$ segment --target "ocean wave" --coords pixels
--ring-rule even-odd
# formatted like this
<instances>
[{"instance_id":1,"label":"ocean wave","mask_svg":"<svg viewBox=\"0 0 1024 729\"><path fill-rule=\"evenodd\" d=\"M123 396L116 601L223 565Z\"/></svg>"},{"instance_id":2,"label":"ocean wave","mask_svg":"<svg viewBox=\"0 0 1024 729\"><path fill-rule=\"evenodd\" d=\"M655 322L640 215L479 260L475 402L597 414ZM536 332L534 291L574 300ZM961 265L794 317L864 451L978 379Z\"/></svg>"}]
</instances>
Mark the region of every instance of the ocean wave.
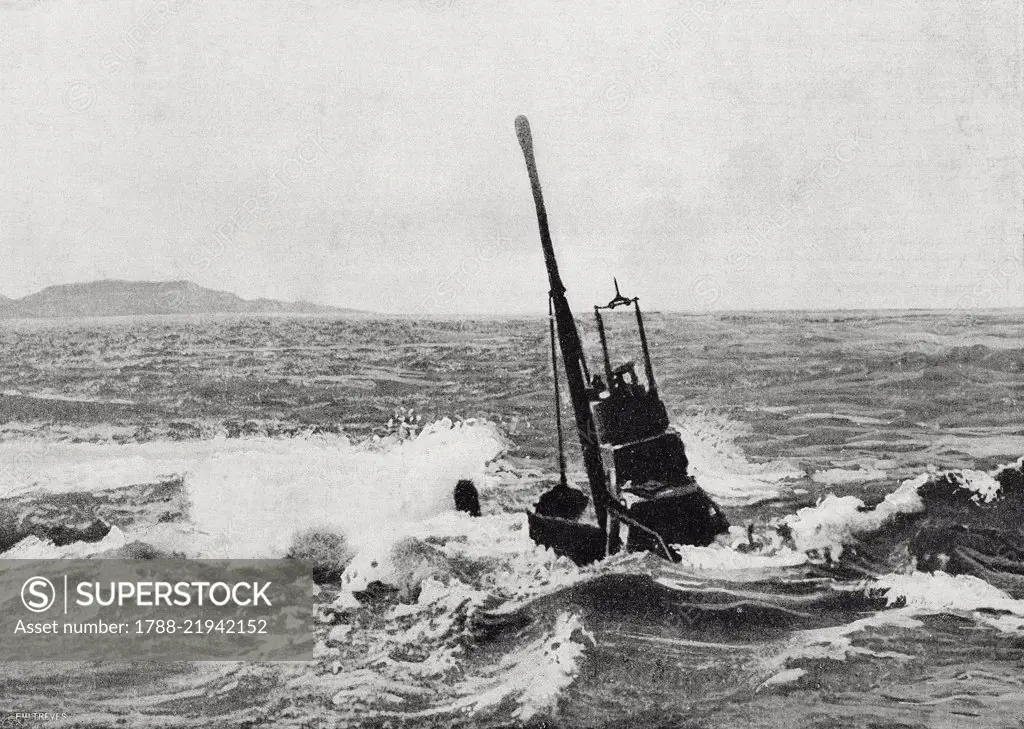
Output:
<instances>
[{"instance_id":1,"label":"ocean wave","mask_svg":"<svg viewBox=\"0 0 1024 729\"><path fill-rule=\"evenodd\" d=\"M852 496L839 497L831 494L826 496L815 506L802 508L782 521L788 530L796 550L802 553L819 552L828 554L831 559L838 559L846 546L855 543L860 535L878 530L897 515L923 511L924 505L917 489L927 481L927 474L917 478L906 481L874 508L868 509L862 499Z\"/></svg>"},{"instance_id":2,"label":"ocean wave","mask_svg":"<svg viewBox=\"0 0 1024 729\"><path fill-rule=\"evenodd\" d=\"M5 557L126 556L140 542L155 550L197 557L300 556L320 548L334 552L340 579L325 582L317 604L321 614L314 668L279 670L282 694L330 707L332 719L355 724L370 718L384 723L531 722L553 716L572 685L591 680L588 662L607 655L607 640L656 645L682 662L747 651L751 664L722 680L723 691L787 691L808 685L822 661L905 661L904 653L885 633L919 629L927 615L955 614L1000 631L1024 630L1024 539L1018 538L1024 490L1023 460L992 471L928 471L901 483L873 506L854 496L832 496L749 531L736 526L708 547L679 546L680 562L673 565L651 554L619 554L583 569L531 542L523 511L494 509L493 492L527 493L549 474L504 458L507 442L491 422L441 420L415 433L357 443L336 435L112 445L66 443L40 455L38 499L55 493L110 500L129 480L152 484L163 472L177 473L182 513L163 520L155 508L174 492L127 491L117 498L153 501L154 511L130 524L114 524L100 541L57 545L36 534L24 537ZM723 416L704 414L681 421L699 483L726 503L747 504L776 496L805 471L785 461L753 464L736 444L744 430ZM477 519L453 510L452 487L459 478L473 478L491 509Z\"/></svg>"},{"instance_id":3,"label":"ocean wave","mask_svg":"<svg viewBox=\"0 0 1024 729\"><path fill-rule=\"evenodd\" d=\"M826 495L815 506L803 508L782 520L782 524L795 548L802 553L817 553L829 560L839 560L847 547L862 544L872 536L891 526L908 533L910 529L919 529L923 524L935 528L939 519L951 524L957 519L970 518L978 527L999 522L1020 508L1019 497L1024 495L1021 461L988 472L970 470L923 473L912 479L908 479L876 505L869 507L859 497ZM920 515L926 519L918 524L902 517Z\"/></svg>"},{"instance_id":4,"label":"ocean wave","mask_svg":"<svg viewBox=\"0 0 1024 729\"><path fill-rule=\"evenodd\" d=\"M184 478L188 509L188 527L155 529L148 537L160 546L182 550L194 557L279 557L285 555L298 532L318 529L343 534L353 545L376 540L384 533L397 534L410 523L453 509L451 490L460 478L472 478L485 489L488 465L506 446L497 429L486 422L441 420L408 439L376 439L353 445L345 436L328 435L299 438L251 438L134 444L0 443L0 454L32 468L32 485L0 481L0 493L8 497L20 494L95 494L176 477ZM160 545L161 537L175 542Z\"/></svg>"},{"instance_id":5,"label":"ocean wave","mask_svg":"<svg viewBox=\"0 0 1024 729\"><path fill-rule=\"evenodd\" d=\"M59 546L52 541L35 535L29 535L17 542L14 546L3 552L3 559L69 559L84 558L111 550L122 549L127 543L126 535L117 527L112 526L106 536L97 542L77 541L67 545Z\"/></svg>"},{"instance_id":6,"label":"ocean wave","mask_svg":"<svg viewBox=\"0 0 1024 729\"><path fill-rule=\"evenodd\" d=\"M425 427L415 438L370 446L353 444L331 438L287 440L268 448L265 442L251 443L250 447L216 454L195 465L185 482L192 502L191 520L199 530L214 535L225 556L283 556L298 531L314 529L340 533L354 546L398 539L412 523L453 509L452 490L459 479L473 479L481 489L488 485L487 466L506 446L496 428L486 422L442 420Z\"/></svg>"},{"instance_id":7,"label":"ocean wave","mask_svg":"<svg viewBox=\"0 0 1024 729\"><path fill-rule=\"evenodd\" d=\"M953 575L939 571L935 572L913 572L909 574L891 574L883 576L873 582L870 589L881 591L890 606L906 607L916 613L938 613L959 611L972 612L976 611L1001 612L1019 618L1024 618L1024 600L1017 600L998 588L973 575Z\"/></svg>"},{"instance_id":8,"label":"ocean wave","mask_svg":"<svg viewBox=\"0 0 1024 729\"><path fill-rule=\"evenodd\" d=\"M778 497L784 490L783 483L806 476L802 468L787 460L776 460L760 463L750 461L735 441L749 432L749 427L724 415L707 411L676 420L675 426L683 435L691 472L701 486L723 506L749 505Z\"/></svg>"},{"instance_id":9,"label":"ocean wave","mask_svg":"<svg viewBox=\"0 0 1024 729\"><path fill-rule=\"evenodd\" d=\"M886 477L886 471L871 467L851 469L841 468L833 468L815 472L810 475L811 481L828 486L832 486L849 483L863 483L881 480Z\"/></svg>"}]
</instances>

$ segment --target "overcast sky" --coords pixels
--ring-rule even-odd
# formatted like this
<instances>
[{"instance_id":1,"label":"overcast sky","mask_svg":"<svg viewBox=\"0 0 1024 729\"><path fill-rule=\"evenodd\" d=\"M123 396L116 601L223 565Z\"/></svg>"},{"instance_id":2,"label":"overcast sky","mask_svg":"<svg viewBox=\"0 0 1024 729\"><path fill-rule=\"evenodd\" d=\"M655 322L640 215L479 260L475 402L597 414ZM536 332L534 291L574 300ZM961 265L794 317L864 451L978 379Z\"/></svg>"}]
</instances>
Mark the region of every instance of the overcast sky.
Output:
<instances>
[{"instance_id":1,"label":"overcast sky","mask_svg":"<svg viewBox=\"0 0 1024 729\"><path fill-rule=\"evenodd\" d=\"M0 0L0 293L17 297L51 284L105 278L187 280L244 295L299 299L392 312L483 313L544 311L546 284L529 185L512 123L518 113L530 117L555 245L576 308L610 297L612 275L654 309L1024 306L1022 142L1022 9L1014 0L873 1L835 0L702 0L654 3L448 0Z\"/></svg>"}]
</instances>

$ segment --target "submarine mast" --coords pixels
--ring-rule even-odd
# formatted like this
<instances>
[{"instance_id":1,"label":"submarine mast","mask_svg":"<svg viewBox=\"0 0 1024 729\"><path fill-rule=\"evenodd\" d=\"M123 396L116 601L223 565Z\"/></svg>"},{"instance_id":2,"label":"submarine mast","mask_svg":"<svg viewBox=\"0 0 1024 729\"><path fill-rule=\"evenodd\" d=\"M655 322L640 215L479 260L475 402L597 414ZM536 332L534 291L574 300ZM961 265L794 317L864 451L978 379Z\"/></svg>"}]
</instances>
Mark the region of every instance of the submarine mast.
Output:
<instances>
[{"instance_id":1,"label":"submarine mast","mask_svg":"<svg viewBox=\"0 0 1024 729\"><path fill-rule=\"evenodd\" d=\"M527 117L520 115L515 120L516 133L525 158L535 204L541 241L550 285L549 295L553 308L562 358L580 440L584 463L599 526L607 535L607 509L608 495L606 477L600 454L600 448L589 403L586 361L576 325L566 295L566 290L560 276L550 235L545 205L534 155L531 130Z\"/></svg>"}]
</instances>

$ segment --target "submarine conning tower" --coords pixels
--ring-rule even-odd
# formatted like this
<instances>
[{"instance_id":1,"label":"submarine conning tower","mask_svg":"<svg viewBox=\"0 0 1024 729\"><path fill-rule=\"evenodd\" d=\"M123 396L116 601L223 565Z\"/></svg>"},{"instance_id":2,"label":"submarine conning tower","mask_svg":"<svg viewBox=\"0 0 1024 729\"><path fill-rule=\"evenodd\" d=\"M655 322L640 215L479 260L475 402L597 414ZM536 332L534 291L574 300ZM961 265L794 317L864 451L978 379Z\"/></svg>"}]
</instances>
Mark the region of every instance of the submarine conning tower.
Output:
<instances>
[{"instance_id":1,"label":"submarine conning tower","mask_svg":"<svg viewBox=\"0 0 1024 729\"><path fill-rule=\"evenodd\" d=\"M716 504L688 474L688 461L681 435L672 428L656 384L639 299L623 297L615 280L615 296L606 305L594 307L602 350L604 376L591 374L555 258L533 147L532 133L526 117L518 116L514 122L530 180L549 285L549 310L560 467L560 485L541 497L532 513L528 511L531 539L581 564L615 553L621 548L620 523L629 527L626 547L630 550L649 550L676 561L679 557L670 544L706 546L728 528L728 522ZM566 484L558 385L556 348L560 351L597 523L595 527L580 521L579 499L569 499L573 492ZM633 361L612 367L604 324L603 313L621 307L633 308L642 348L645 384L640 382Z\"/></svg>"},{"instance_id":2,"label":"submarine conning tower","mask_svg":"<svg viewBox=\"0 0 1024 729\"><path fill-rule=\"evenodd\" d=\"M716 504L701 490L688 472L688 461L681 435L671 428L666 408L658 393L639 299L622 297L616 280L616 295L607 305L593 307L601 344L606 384L596 377L591 379L590 406L609 493L612 499L625 505L627 517L655 530L667 544L708 544L728 526ZM604 312L621 307L634 309L641 346L646 385L639 381L634 361L612 366L604 322ZM659 550L651 535L644 530L630 529L627 549ZM615 529L617 520L613 515L611 528Z\"/></svg>"},{"instance_id":3,"label":"submarine conning tower","mask_svg":"<svg viewBox=\"0 0 1024 729\"><path fill-rule=\"evenodd\" d=\"M616 296L606 305L593 307L601 344L605 381L591 378L591 409L599 441L603 444L621 444L637 441L664 432L669 426L667 411L659 396L650 358L650 353L638 298L627 298L621 295L615 279ZM646 386L640 383L633 362L627 362L613 368L611 362L602 312L612 310L620 306L634 308L644 363Z\"/></svg>"}]
</instances>

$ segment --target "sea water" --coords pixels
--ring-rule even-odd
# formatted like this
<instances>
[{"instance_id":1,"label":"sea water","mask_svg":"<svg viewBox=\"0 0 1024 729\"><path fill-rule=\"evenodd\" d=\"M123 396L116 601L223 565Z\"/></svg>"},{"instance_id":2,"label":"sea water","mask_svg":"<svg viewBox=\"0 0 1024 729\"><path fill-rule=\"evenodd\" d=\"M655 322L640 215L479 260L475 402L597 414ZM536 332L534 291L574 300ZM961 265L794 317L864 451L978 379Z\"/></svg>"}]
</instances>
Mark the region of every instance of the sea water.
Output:
<instances>
[{"instance_id":1,"label":"sea water","mask_svg":"<svg viewBox=\"0 0 1024 729\"><path fill-rule=\"evenodd\" d=\"M111 557L142 551L198 557L310 556L337 569L316 595L322 620L315 662L308 664L79 664L5 666L0 710L18 711L44 692L66 716L57 723L339 726L626 726L1020 726L1024 648L1024 579L1018 458L1024 453L1022 312L998 311L965 317L935 312L852 312L649 315L648 331L658 383L700 484L723 506L734 528L708 548L683 547L676 566L646 554L622 555L582 569L531 543L523 510L557 479L550 363L545 319L426 322L303 317L123 319L79 323L5 322L0 329L0 493L9 514L55 524L101 516L114 525L101 540L57 544L37 534L13 538L4 557ZM483 516L475 519L454 510L451 490L464 477L480 488ZM624 357L635 357L635 343L612 321L609 328ZM584 482L579 456L569 437L570 477ZM60 494L77 494L76 507L58 507ZM589 354L596 357L596 338L584 336Z\"/></svg>"}]
</instances>

